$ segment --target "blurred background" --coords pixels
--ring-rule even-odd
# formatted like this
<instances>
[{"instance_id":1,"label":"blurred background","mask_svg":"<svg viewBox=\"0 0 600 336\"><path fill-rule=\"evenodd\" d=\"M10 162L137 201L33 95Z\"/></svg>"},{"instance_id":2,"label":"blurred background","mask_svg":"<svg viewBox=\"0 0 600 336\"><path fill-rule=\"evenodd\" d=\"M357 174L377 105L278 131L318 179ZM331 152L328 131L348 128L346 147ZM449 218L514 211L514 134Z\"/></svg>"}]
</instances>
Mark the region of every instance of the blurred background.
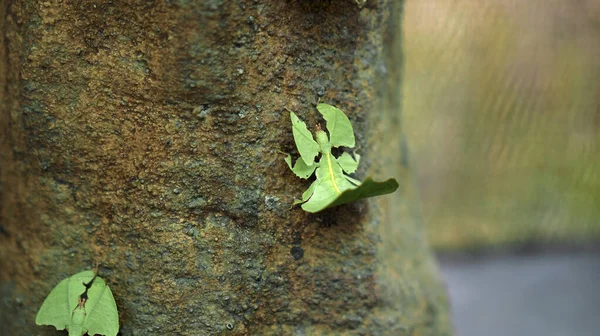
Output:
<instances>
[{"instance_id":1,"label":"blurred background","mask_svg":"<svg viewBox=\"0 0 600 336\"><path fill-rule=\"evenodd\" d=\"M405 0L404 21L405 66L403 96L404 127L419 176L418 183L428 239L438 252L451 296L457 335L600 335L600 130L600 0Z\"/></svg>"}]
</instances>

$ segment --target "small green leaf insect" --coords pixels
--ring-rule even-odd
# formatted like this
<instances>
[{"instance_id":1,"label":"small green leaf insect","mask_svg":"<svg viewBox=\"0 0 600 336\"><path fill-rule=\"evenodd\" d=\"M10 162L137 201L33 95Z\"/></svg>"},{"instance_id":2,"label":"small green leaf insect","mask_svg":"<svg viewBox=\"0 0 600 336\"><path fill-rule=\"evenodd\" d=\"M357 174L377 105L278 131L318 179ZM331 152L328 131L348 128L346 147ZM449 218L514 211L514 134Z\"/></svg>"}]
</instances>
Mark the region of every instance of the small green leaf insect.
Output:
<instances>
[{"instance_id":1,"label":"small green leaf insect","mask_svg":"<svg viewBox=\"0 0 600 336\"><path fill-rule=\"evenodd\" d=\"M352 148L356 145L352 126L346 115L336 107L319 102L317 109L322 115L326 121L326 127L329 135L318 127L315 140L303 121L298 118L294 112L289 111L292 124L292 132L300 157L293 166L291 156L287 155L285 161L291 170L300 178L307 179L316 171L316 179L302 195L301 200L295 200L294 204L302 204L302 210L313 213L335 206L370 197L382 195L394 192L399 186L397 181L391 178L383 182L377 182L368 177L363 183L345 174L355 173L361 157L357 154L352 155L345 152L337 158L332 155L331 148L343 146ZM316 162L315 157L320 153L321 159Z\"/></svg>"},{"instance_id":2,"label":"small green leaf insect","mask_svg":"<svg viewBox=\"0 0 600 336\"><path fill-rule=\"evenodd\" d=\"M354 0L356 4L357 4L359 8L362 8L366 2L366 0Z\"/></svg>"},{"instance_id":3,"label":"small green leaf insect","mask_svg":"<svg viewBox=\"0 0 600 336\"><path fill-rule=\"evenodd\" d=\"M68 329L68 336L81 336L87 333L91 336L95 335L116 336L119 330L118 312L114 298L111 291L102 278L98 277L91 269L76 274L61 281L50 293L43 303L35 319L36 325L52 325L58 330Z\"/></svg>"}]
</instances>

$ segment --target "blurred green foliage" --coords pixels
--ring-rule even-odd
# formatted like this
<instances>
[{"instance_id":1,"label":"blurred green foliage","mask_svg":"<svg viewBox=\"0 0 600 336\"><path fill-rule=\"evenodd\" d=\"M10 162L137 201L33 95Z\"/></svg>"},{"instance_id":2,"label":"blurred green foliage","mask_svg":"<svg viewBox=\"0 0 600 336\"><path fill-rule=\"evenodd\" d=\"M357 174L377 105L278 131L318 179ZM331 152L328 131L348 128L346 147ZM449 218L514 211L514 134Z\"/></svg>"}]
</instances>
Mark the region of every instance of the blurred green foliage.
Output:
<instances>
[{"instance_id":1,"label":"blurred green foliage","mask_svg":"<svg viewBox=\"0 0 600 336\"><path fill-rule=\"evenodd\" d=\"M419 177L419 185L428 237L437 249L471 248L485 246L536 243L580 244L600 241L600 23L600 1L588 0L573 2L566 0L505 1L499 0L440 0L436 1L407 1L404 14L405 52L406 57L403 96L404 129L407 133Z\"/></svg>"}]
</instances>

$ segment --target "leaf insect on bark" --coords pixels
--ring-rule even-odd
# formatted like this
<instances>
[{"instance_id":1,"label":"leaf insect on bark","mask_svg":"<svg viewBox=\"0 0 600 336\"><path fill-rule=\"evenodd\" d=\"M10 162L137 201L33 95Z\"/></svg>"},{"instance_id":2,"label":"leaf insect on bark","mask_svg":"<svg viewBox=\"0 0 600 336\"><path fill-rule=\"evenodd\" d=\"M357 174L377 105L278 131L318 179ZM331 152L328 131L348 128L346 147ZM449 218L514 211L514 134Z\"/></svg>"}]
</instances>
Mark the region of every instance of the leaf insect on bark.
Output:
<instances>
[{"instance_id":1,"label":"leaf insect on bark","mask_svg":"<svg viewBox=\"0 0 600 336\"><path fill-rule=\"evenodd\" d=\"M317 108L326 121L326 127L329 134L318 127L315 134L316 140L307 128L306 124L298 118L294 112L288 109L292 123L292 133L300 156L293 165L291 155L286 156L285 161L291 170L300 178L307 179L315 173L316 179L302 195L301 199L295 200L293 204L302 204L302 210L313 213L335 206L366 198L382 195L394 192L399 186L397 181L391 178L383 182L377 182L368 177L362 182L347 175L355 172L361 159L358 154L352 155L346 152L336 158L331 152L332 148L344 146L352 148L356 145L352 126L346 115L336 107L323 103L318 103ZM314 159L321 153L320 160Z\"/></svg>"},{"instance_id":2,"label":"leaf insect on bark","mask_svg":"<svg viewBox=\"0 0 600 336\"><path fill-rule=\"evenodd\" d=\"M69 336L95 335L116 336L119 330L118 312L114 298L110 289L102 278L98 277L91 269L76 274L63 280L55 286L43 303L35 319L36 325L52 325L58 330L68 329Z\"/></svg>"}]
</instances>

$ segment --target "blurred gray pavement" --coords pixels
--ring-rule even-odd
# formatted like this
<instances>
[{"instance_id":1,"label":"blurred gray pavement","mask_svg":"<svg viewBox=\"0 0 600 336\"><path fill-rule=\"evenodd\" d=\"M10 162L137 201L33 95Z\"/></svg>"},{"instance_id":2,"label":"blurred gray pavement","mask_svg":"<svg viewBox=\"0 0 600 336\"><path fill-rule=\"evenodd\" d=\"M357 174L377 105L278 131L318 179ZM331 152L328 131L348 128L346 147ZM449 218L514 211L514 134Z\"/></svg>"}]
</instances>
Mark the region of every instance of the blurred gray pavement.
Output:
<instances>
[{"instance_id":1,"label":"blurred gray pavement","mask_svg":"<svg viewBox=\"0 0 600 336\"><path fill-rule=\"evenodd\" d=\"M456 336L600 336L600 252L569 252L520 255L510 255L487 257L440 257L440 264L449 290Z\"/></svg>"}]
</instances>

